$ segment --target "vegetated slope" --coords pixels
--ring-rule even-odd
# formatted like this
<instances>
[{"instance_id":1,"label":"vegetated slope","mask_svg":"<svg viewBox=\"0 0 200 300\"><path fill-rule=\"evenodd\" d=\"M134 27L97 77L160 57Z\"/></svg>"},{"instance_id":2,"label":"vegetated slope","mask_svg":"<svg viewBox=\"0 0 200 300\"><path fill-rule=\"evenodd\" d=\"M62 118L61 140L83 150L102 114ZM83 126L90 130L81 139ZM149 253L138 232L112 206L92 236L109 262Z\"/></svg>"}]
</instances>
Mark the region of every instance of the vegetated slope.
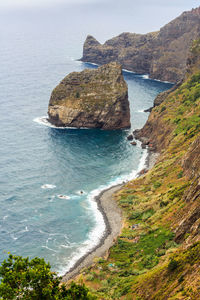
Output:
<instances>
[{"instance_id":1,"label":"vegetated slope","mask_svg":"<svg viewBox=\"0 0 200 300\"><path fill-rule=\"evenodd\" d=\"M146 34L124 33L107 41L102 45L93 36L88 36L84 44L82 61L91 62L101 64L107 63L113 61L117 61L122 64L123 68L139 73L149 73L151 78L176 82L182 79L185 73L186 66L186 62L192 41L198 37L200 30L200 7L184 13L160 29L160 31Z\"/></svg>"},{"instance_id":2,"label":"vegetated slope","mask_svg":"<svg viewBox=\"0 0 200 300\"><path fill-rule=\"evenodd\" d=\"M155 149L161 154L155 166L145 175L128 183L115 196L124 214L124 226L121 234L111 249L107 260L99 259L91 268L83 270L83 280L100 299L200 299L200 275L199 271L200 263L200 67L200 39L194 43L188 63L188 69L184 82L167 96L160 106L156 106L152 111L144 128L137 134L141 137L145 137L151 149Z\"/></svg>"},{"instance_id":3,"label":"vegetated slope","mask_svg":"<svg viewBox=\"0 0 200 300\"><path fill-rule=\"evenodd\" d=\"M52 92L48 109L49 121L56 126L84 127L91 128L114 129L130 128L130 114L128 98L128 90L127 85L123 77L121 65L115 62L111 62L96 69L86 69L81 72L73 72L66 76Z\"/></svg>"}]
</instances>

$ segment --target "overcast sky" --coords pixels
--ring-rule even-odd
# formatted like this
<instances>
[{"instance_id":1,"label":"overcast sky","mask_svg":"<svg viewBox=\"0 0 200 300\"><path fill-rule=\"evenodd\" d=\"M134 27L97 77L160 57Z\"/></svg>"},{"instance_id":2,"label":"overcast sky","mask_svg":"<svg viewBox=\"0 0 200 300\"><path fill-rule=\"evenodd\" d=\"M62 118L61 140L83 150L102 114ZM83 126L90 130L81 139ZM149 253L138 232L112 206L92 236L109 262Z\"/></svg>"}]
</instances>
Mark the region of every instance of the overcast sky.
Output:
<instances>
[{"instance_id":1,"label":"overcast sky","mask_svg":"<svg viewBox=\"0 0 200 300\"><path fill-rule=\"evenodd\" d=\"M68 29L72 29L74 35L80 32L84 39L87 34L92 34L102 42L109 38L122 32L128 32L145 33L158 30L167 23L180 15L184 11L190 10L200 5L200 0L0 0L0 30L6 27L13 27L13 31L21 23L24 31L28 25L34 24L41 30L43 25L49 28L54 27L58 31L62 27ZM43 23L41 26L41 19Z\"/></svg>"},{"instance_id":2,"label":"overcast sky","mask_svg":"<svg viewBox=\"0 0 200 300\"><path fill-rule=\"evenodd\" d=\"M178 7L194 7L200 5L200 2L197 0L114 0L116 1L110 0L0 0L0 7L4 8L23 7L32 7L36 6L37 7L50 5L48 6L63 4L70 4L97 3L103 3L105 4L110 2L114 3L112 4L118 6L123 6L128 4L132 6L140 6L145 4L149 6L153 5Z\"/></svg>"}]
</instances>

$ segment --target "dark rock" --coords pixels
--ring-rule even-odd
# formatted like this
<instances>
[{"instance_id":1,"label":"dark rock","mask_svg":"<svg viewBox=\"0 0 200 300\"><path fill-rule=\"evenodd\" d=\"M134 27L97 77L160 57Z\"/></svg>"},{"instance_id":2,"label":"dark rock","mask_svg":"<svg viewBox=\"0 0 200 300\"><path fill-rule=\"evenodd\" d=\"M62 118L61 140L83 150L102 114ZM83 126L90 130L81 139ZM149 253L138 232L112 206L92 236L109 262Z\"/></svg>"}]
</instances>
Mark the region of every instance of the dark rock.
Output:
<instances>
[{"instance_id":1,"label":"dark rock","mask_svg":"<svg viewBox=\"0 0 200 300\"><path fill-rule=\"evenodd\" d=\"M154 107L150 107L150 108L144 110L144 112L151 112L153 108Z\"/></svg>"},{"instance_id":2,"label":"dark rock","mask_svg":"<svg viewBox=\"0 0 200 300\"><path fill-rule=\"evenodd\" d=\"M131 133L128 137L127 135L127 140L130 140L128 141L133 140L133 135Z\"/></svg>"}]
</instances>

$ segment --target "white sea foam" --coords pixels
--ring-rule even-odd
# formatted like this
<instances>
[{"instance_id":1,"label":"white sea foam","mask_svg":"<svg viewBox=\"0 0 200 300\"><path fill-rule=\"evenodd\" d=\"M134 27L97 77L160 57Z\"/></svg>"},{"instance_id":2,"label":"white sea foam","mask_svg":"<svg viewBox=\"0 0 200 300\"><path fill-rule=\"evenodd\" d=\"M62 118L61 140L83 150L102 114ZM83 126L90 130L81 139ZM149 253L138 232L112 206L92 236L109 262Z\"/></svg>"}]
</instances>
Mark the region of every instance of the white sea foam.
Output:
<instances>
[{"instance_id":1,"label":"white sea foam","mask_svg":"<svg viewBox=\"0 0 200 300\"><path fill-rule=\"evenodd\" d=\"M29 232L28 226L25 226L25 229L22 230L17 233L19 234L23 234L21 233Z\"/></svg>"},{"instance_id":2,"label":"white sea foam","mask_svg":"<svg viewBox=\"0 0 200 300\"><path fill-rule=\"evenodd\" d=\"M103 216L99 209L98 208L97 202L95 201L95 197L99 195L102 191L116 185L124 183L137 177L137 174L144 168L146 160L148 153L146 149L145 149L139 163L138 169L137 170L133 170L130 174L126 175L119 176L119 177L114 179L107 184L109 185L103 185L89 193L87 199L89 203L89 207L93 212L95 216L95 224L96 224L92 231L90 232L88 238L81 246L76 252L76 254L72 254L72 255L68 260L67 266L63 267L63 269L59 271L59 275L62 276L74 266L78 260L91 250L97 245L103 236L104 232L105 234L106 227Z\"/></svg>"},{"instance_id":3,"label":"white sea foam","mask_svg":"<svg viewBox=\"0 0 200 300\"><path fill-rule=\"evenodd\" d=\"M145 74L141 76L143 77L141 78L145 79L149 79L149 75L147 74Z\"/></svg>"},{"instance_id":4,"label":"white sea foam","mask_svg":"<svg viewBox=\"0 0 200 300\"><path fill-rule=\"evenodd\" d=\"M52 189L56 188L56 185L50 184L45 184L40 187L43 189Z\"/></svg>"},{"instance_id":5,"label":"white sea foam","mask_svg":"<svg viewBox=\"0 0 200 300\"><path fill-rule=\"evenodd\" d=\"M75 130L80 129L89 129L91 128L83 127L78 128L76 127L58 127L52 124L48 121L48 117L46 116L41 116L43 117L38 117L33 119L33 121L41 125L44 125L51 128L64 130L65 129L71 129Z\"/></svg>"},{"instance_id":6,"label":"white sea foam","mask_svg":"<svg viewBox=\"0 0 200 300\"><path fill-rule=\"evenodd\" d=\"M12 234L10 235L13 240L17 240L18 238L13 235L15 234Z\"/></svg>"},{"instance_id":7,"label":"white sea foam","mask_svg":"<svg viewBox=\"0 0 200 300\"><path fill-rule=\"evenodd\" d=\"M76 194L79 195L85 195L87 193L83 190L79 190L81 191L77 191Z\"/></svg>"},{"instance_id":8,"label":"white sea foam","mask_svg":"<svg viewBox=\"0 0 200 300\"><path fill-rule=\"evenodd\" d=\"M82 62L85 63L90 64L95 66L99 66L99 64L90 62Z\"/></svg>"},{"instance_id":9,"label":"white sea foam","mask_svg":"<svg viewBox=\"0 0 200 300\"><path fill-rule=\"evenodd\" d=\"M66 129L66 127L57 127L49 122L48 119L48 117L46 116L41 116L43 117L38 117L33 119L33 121L41 125L44 125L48 127L59 129Z\"/></svg>"},{"instance_id":10,"label":"white sea foam","mask_svg":"<svg viewBox=\"0 0 200 300\"><path fill-rule=\"evenodd\" d=\"M56 251L56 250L51 248L46 245L41 247L44 248L45 248L53 252L58 253L58 251Z\"/></svg>"},{"instance_id":11,"label":"white sea foam","mask_svg":"<svg viewBox=\"0 0 200 300\"><path fill-rule=\"evenodd\" d=\"M122 70L128 73L137 74L135 72L125 69Z\"/></svg>"},{"instance_id":12,"label":"white sea foam","mask_svg":"<svg viewBox=\"0 0 200 300\"><path fill-rule=\"evenodd\" d=\"M27 219L22 219L24 220L20 220L20 223L24 223L28 221Z\"/></svg>"},{"instance_id":13,"label":"white sea foam","mask_svg":"<svg viewBox=\"0 0 200 300\"><path fill-rule=\"evenodd\" d=\"M164 81L157 79L150 79L152 80L164 83L175 84L173 83L168 81Z\"/></svg>"}]
</instances>

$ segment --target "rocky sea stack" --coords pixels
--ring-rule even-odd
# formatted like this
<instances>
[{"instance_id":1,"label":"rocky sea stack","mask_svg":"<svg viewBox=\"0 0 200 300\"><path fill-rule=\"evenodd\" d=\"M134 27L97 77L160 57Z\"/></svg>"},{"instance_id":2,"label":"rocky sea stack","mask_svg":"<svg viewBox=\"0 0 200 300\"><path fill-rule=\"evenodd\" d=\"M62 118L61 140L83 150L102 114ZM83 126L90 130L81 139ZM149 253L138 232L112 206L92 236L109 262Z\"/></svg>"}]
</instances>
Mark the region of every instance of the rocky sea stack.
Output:
<instances>
[{"instance_id":1,"label":"rocky sea stack","mask_svg":"<svg viewBox=\"0 0 200 300\"><path fill-rule=\"evenodd\" d=\"M49 121L56 126L72 127L99 128L107 130L129 128L130 126L130 114L128 98L128 90L127 85L123 77L121 66L117 63L113 62L95 69L86 69L81 72L73 72L66 76L52 92L48 109Z\"/></svg>"}]
</instances>

